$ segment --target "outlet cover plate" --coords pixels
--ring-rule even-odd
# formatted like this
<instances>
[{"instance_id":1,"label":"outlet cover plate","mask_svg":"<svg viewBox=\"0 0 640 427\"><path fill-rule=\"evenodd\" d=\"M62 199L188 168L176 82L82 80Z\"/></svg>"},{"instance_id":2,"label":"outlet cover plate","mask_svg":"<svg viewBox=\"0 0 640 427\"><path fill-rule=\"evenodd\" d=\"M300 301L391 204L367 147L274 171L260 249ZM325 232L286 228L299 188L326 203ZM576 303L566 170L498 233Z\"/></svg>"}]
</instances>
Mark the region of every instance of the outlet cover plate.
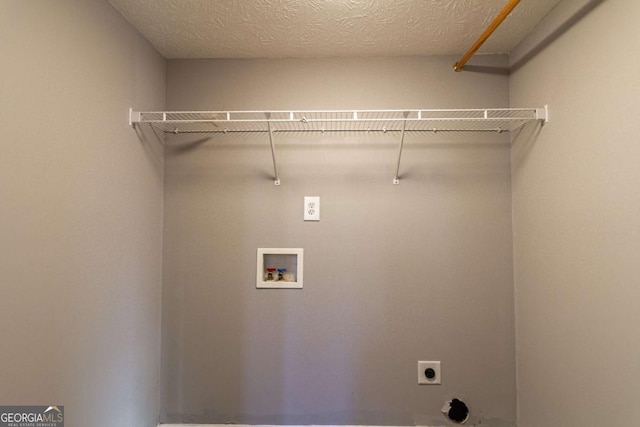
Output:
<instances>
[{"instance_id":1,"label":"outlet cover plate","mask_svg":"<svg viewBox=\"0 0 640 427\"><path fill-rule=\"evenodd\" d=\"M320 197L316 196L304 196L304 221L320 221Z\"/></svg>"},{"instance_id":2,"label":"outlet cover plate","mask_svg":"<svg viewBox=\"0 0 640 427\"><path fill-rule=\"evenodd\" d=\"M441 385L441 361L418 361L418 384L425 385ZM433 369L435 376L430 379L426 377L425 371L430 368Z\"/></svg>"}]
</instances>

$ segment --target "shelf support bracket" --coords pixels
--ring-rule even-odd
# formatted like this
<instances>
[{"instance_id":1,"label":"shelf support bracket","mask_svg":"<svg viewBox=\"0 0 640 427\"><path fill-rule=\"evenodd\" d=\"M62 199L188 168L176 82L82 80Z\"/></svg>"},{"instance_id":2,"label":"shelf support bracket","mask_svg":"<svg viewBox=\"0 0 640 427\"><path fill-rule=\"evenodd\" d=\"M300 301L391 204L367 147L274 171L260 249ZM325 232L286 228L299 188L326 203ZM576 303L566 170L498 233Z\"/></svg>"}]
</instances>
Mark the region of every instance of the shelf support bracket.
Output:
<instances>
[{"instance_id":1,"label":"shelf support bracket","mask_svg":"<svg viewBox=\"0 0 640 427\"><path fill-rule=\"evenodd\" d=\"M272 157L274 172L275 179L274 180L274 185L278 186L280 185L280 181L276 163L275 148L273 138L273 130L271 126L270 113L266 113L268 130L270 143Z\"/></svg>"},{"instance_id":2,"label":"shelf support bracket","mask_svg":"<svg viewBox=\"0 0 640 427\"><path fill-rule=\"evenodd\" d=\"M548 106L546 103L543 108L536 108L536 118L541 121L543 125L549 121L549 117Z\"/></svg>"},{"instance_id":3,"label":"shelf support bracket","mask_svg":"<svg viewBox=\"0 0 640 427\"><path fill-rule=\"evenodd\" d=\"M141 121L141 113L133 110L133 108L129 108L129 118L128 123L131 127L135 128L135 125Z\"/></svg>"},{"instance_id":4,"label":"shelf support bracket","mask_svg":"<svg viewBox=\"0 0 640 427\"><path fill-rule=\"evenodd\" d=\"M393 180L393 185L398 185L400 182L399 176L399 172L401 160L402 153L404 140L408 112L404 112L404 118L401 132L401 136L400 141L398 153L397 164L395 176Z\"/></svg>"}]
</instances>

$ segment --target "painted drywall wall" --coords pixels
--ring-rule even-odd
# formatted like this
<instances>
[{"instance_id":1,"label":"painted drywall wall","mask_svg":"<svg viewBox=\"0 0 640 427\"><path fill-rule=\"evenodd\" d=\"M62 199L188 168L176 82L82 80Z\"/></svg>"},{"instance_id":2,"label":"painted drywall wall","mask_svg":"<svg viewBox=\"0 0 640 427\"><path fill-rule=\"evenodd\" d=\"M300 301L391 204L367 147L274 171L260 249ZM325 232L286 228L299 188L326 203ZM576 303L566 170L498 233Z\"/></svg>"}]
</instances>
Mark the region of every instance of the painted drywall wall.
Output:
<instances>
[{"instance_id":1,"label":"painted drywall wall","mask_svg":"<svg viewBox=\"0 0 640 427\"><path fill-rule=\"evenodd\" d=\"M160 318L162 235L163 147L148 134L140 139L127 123L128 108L164 108L165 61L107 2L100 0L18 1L0 1L0 114L2 125L0 165L0 372L0 405L65 405L66 426L155 426L159 414Z\"/></svg>"},{"instance_id":2,"label":"painted drywall wall","mask_svg":"<svg viewBox=\"0 0 640 427\"><path fill-rule=\"evenodd\" d=\"M511 219L510 148L504 134L407 135L402 161L400 186L393 186L399 134L276 134L275 141L281 185L275 187L268 138L266 134L171 135L165 150L165 238L163 300L163 422L290 424L446 425L440 410L445 400L458 395L469 403L473 420L488 425L513 425L515 418L515 381ZM452 72L453 57L428 58L231 60L170 60L167 67L167 107L171 110L376 109L502 107L508 105L508 80L504 74ZM261 247L304 248L304 290L256 290L256 250ZM417 360L442 360L442 386L417 386ZM321 196L321 222L303 223L303 196ZM507 68L506 56L476 58L477 70Z\"/></svg>"},{"instance_id":3,"label":"painted drywall wall","mask_svg":"<svg viewBox=\"0 0 640 427\"><path fill-rule=\"evenodd\" d=\"M638 58L628 54L640 51L640 3L634 0L564 2L514 56L515 62L528 56L526 52L543 42L544 47L518 68L510 79L511 106L549 103L552 121L541 130L524 133L515 142L513 153L514 258L516 295L519 427L625 425L637 424L635 407L640 399L640 343L636 326L640 323L640 263L640 194L638 190L640 153L637 112L640 107L640 80L638 76Z\"/></svg>"}]
</instances>

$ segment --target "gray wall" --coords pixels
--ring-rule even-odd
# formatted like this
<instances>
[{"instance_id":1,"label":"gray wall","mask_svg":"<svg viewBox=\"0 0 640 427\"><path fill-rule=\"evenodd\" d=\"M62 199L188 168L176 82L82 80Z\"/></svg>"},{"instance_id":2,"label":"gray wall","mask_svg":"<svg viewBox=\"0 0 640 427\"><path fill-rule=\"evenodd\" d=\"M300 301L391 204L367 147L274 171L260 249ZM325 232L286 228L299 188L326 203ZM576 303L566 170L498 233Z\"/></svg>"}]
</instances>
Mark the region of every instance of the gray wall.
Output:
<instances>
[{"instance_id":1,"label":"gray wall","mask_svg":"<svg viewBox=\"0 0 640 427\"><path fill-rule=\"evenodd\" d=\"M1 0L0 5L0 114L2 125L0 165L0 331L0 404L65 405L67 426L156 426L159 411L160 333L160 297L161 293L163 168L162 147L150 138L141 143L135 131L126 124L128 107L157 108L164 107L165 61L105 0L74 0L40 1Z\"/></svg>"},{"instance_id":2,"label":"gray wall","mask_svg":"<svg viewBox=\"0 0 640 427\"><path fill-rule=\"evenodd\" d=\"M399 135L275 135L282 186L273 186L268 135L173 136L166 149L165 194L165 252L163 298L163 420L175 422L235 422L257 424L347 424L446 425L440 409L445 400L459 395L469 403L475 420L491 426L512 425L515 419L515 378L511 219L510 147L502 135L408 136L403 157L401 185L392 185ZM171 60L167 68L167 109L340 109L505 107L508 103L508 78L503 75L452 72L453 57L428 58L263 60ZM260 247L300 247L305 249L305 280L303 290L255 290L256 249ZM443 386L417 386L417 360L442 360ZM303 196L321 196L322 220L318 223L302 222ZM506 67L506 57L479 57L476 65Z\"/></svg>"},{"instance_id":3,"label":"gray wall","mask_svg":"<svg viewBox=\"0 0 640 427\"><path fill-rule=\"evenodd\" d=\"M513 153L514 245L517 330L517 354L519 427L637 425L636 407L640 398L640 343L638 332L640 321L640 192L638 187L640 156L638 113L640 109L640 83L636 53L640 51L640 2L633 0L605 1L593 9L595 2L564 1L513 57L516 62L550 33L552 42L512 75L510 86L512 107L550 103L551 123L539 132L524 133L515 142ZM564 23L574 21L576 14L584 17L563 33Z\"/></svg>"}]
</instances>

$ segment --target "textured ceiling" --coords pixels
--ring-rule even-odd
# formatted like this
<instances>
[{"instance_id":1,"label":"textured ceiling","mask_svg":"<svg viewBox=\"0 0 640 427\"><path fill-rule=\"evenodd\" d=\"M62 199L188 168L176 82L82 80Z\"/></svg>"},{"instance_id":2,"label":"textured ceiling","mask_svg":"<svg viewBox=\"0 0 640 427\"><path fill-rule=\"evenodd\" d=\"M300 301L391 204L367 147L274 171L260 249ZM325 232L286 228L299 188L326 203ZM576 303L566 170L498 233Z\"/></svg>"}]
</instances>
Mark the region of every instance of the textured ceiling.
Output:
<instances>
[{"instance_id":1,"label":"textured ceiling","mask_svg":"<svg viewBox=\"0 0 640 427\"><path fill-rule=\"evenodd\" d=\"M178 0L108 0L167 58L255 58L435 55L462 54L467 50L506 4L508 0ZM482 48L479 53L509 53L560 0L523 0Z\"/></svg>"}]
</instances>

